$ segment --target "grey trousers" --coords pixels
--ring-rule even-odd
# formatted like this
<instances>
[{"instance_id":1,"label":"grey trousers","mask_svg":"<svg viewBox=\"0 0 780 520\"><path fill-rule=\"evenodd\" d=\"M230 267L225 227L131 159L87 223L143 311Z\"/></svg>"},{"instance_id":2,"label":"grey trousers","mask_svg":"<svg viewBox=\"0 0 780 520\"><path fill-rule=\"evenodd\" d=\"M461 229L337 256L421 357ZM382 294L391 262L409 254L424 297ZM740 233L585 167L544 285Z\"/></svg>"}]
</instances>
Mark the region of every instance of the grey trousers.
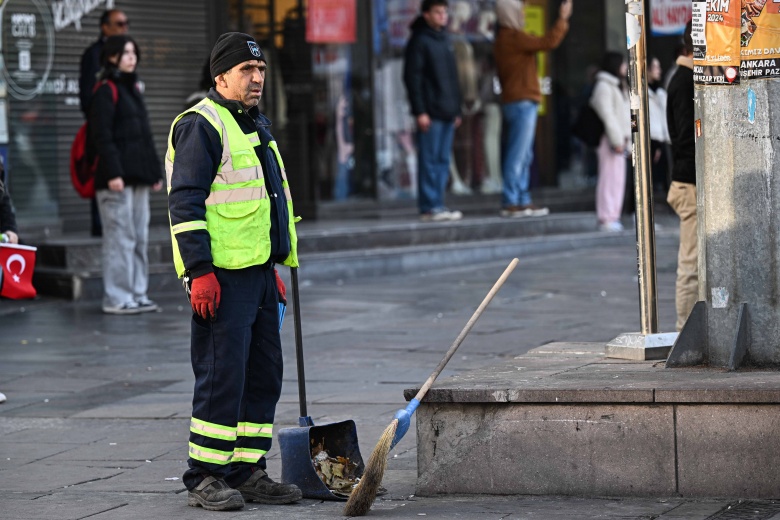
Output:
<instances>
[{"instance_id":1,"label":"grey trousers","mask_svg":"<svg viewBox=\"0 0 780 520\"><path fill-rule=\"evenodd\" d=\"M149 202L150 186L126 186L124 191L98 190L96 195L103 227L102 264L104 287L103 306L116 306L146 298L148 286L148 255L147 250L150 215Z\"/></svg>"}]
</instances>

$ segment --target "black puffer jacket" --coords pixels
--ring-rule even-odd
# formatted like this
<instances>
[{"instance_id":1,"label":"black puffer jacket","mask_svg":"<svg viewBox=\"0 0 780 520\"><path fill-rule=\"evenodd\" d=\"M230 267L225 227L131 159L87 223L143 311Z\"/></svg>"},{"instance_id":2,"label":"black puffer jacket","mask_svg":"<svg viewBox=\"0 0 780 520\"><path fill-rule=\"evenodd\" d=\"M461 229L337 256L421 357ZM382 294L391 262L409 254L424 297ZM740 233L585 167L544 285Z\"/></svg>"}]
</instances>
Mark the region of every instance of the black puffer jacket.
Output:
<instances>
[{"instance_id":1,"label":"black puffer jacket","mask_svg":"<svg viewBox=\"0 0 780 520\"><path fill-rule=\"evenodd\" d=\"M95 190L108 189L108 180L121 176L126 185L151 185L162 180L162 166L156 151L147 113L142 96L137 87L137 76L133 73L122 73L114 69L103 75L103 79L111 82L116 86L118 97L114 105L112 89L107 83L101 84L90 103L89 116L90 141L99 158L95 181Z\"/></svg>"},{"instance_id":2,"label":"black puffer jacket","mask_svg":"<svg viewBox=\"0 0 780 520\"><path fill-rule=\"evenodd\" d=\"M457 68L452 44L446 30L436 31L420 16L411 24L412 36L405 50L404 69L404 80L412 112L415 116L426 113L433 119L452 121L461 114L461 94L459 85Z\"/></svg>"}]
</instances>

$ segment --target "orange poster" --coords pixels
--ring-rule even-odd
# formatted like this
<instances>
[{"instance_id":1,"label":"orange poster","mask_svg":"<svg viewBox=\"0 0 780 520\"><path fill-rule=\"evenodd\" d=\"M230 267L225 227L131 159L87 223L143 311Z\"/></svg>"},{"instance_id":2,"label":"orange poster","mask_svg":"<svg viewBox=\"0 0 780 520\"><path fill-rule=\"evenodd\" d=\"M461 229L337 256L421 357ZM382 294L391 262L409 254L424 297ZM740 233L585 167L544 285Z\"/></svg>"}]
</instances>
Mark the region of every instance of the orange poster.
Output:
<instances>
[{"instance_id":1,"label":"orange poster","mask_svg":"<svg viewBox=\"0 0 780 520\"><path fill-rule=\"evenodd\" d=\"M308 0L308 13L306 29L306 41L310 43L341 43L350 44L356 42L356 0Z\"/></svg>"},{"instance_id":2,"label":"orange poster","mask_svg":"<svg viewBox=\"0 0 780 520\"><path fill-rule=\"evenodd\" d=\"M742 58L741 75L742 79L755 78L780 78L780 0L742 0L741 23L741 54Z\"/></svg>"},{"instance_id":3,"label":"orange poster","mask_svg":"<svg viewBox=\"0 0 780 520\"><path fill-rule=\"evenodd\" d=\"M693 0L693 29L692 34L694 46L694 82L701 84L738 84L740 78L739 74L741 58L740 50L742 0Z\"/></svg>"}]
</instances>

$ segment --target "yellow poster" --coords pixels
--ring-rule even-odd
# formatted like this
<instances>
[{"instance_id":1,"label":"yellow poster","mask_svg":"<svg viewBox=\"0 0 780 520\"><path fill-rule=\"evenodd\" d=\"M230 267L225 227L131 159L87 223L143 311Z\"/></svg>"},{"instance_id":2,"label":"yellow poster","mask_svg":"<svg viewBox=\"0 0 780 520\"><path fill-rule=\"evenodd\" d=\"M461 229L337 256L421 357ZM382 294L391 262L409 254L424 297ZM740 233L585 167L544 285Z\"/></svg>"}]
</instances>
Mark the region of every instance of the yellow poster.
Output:
<instances>
[{"instance_id":1,"label":"yellow poster","mask_svg":"<svg viewBox=\"0 0 780 520\"><path fill-rule=\"evenodd\" d=\"M693 12L692 35L694 46L694 82L701 84L738 84L740 78L739 74L741 57L740 50L742 0L693 0Z\"/></svg>"},{"instance_id":2,"label":"yellow poster","mask_svg":"<svg viewBox=\"0 0 780 520\"><path fill-rule=\"evenodd\" d=\"M543 36L545 32L544 8L540 6L526 4L524 9L526 26L525 24L525 30L528 34L539 37ZM538 110L538 114L542 116L546 114L546 104L547 96L551 93L550 82L550 78L546 76L546 56L542 51L537 54L537 72L540 83L541 91L543 95Z\"/></svg>"},{"instance_id":3,"label":"yellow poster","mask_svg":"<svg viewBox=\"0 0 780 520\"><path fill-rule=\"evenodd\" d=\"M741 0L741 51L742 61L740 74L743 79L754 78L780 78L780 0Z\"/></svg>"}]
</instances>

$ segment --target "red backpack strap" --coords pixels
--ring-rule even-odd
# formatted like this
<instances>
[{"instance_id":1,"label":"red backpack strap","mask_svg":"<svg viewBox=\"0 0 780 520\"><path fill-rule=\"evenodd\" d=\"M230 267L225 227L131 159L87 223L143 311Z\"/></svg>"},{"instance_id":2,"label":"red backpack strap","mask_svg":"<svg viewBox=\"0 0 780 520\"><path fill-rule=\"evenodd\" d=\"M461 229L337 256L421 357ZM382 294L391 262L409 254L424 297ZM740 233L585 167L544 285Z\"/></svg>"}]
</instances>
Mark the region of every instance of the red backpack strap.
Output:
<instances>
[{"instance_id":1,"label":"red backpack strap","mask_svg":"<svg viewBox=\"0 0 780 520\"><path fill-rule=\"evenodd\" d=\"M118 101L118 91L115 83L109 80L105 80L106 82L109 86L111 90L112 94L112 98L114 105L116 105Z\"/></svg>"},{"instance_id":2,"label":"red backpack strap","mask_svg":"<svg viewBox=\"0 0 780 520\"><path fill-rule=\"evenodd\" d=\"M107 84L111 91L112 96L113 104L116 105L118 101L118 91L115 83L108 79L104 79L96 84L93 90L93 95L102 85Z\"/></svg>"}]
</instances>

